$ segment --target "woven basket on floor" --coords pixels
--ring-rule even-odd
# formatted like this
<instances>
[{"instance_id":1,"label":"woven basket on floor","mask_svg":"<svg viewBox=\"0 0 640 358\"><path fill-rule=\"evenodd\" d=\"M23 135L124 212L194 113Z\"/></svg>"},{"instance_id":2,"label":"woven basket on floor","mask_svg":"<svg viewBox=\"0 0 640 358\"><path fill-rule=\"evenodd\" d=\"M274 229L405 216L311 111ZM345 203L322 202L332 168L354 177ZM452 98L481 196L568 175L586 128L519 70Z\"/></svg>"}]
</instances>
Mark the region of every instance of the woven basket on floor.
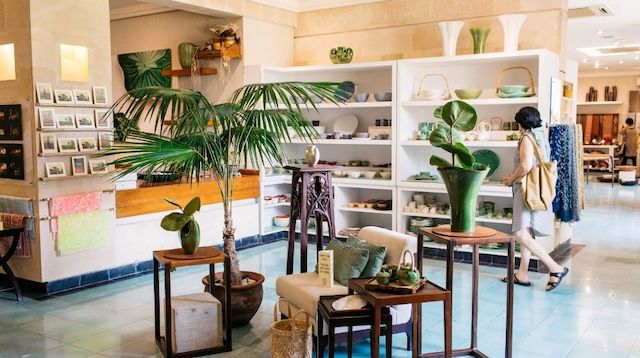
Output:
<instances>
[{"instance_id":1,"label":"woven basket on floor","mask_svg":"<svg viewBox=\"0 0 640 358\"><path fill-rule=\"evenodd\" d=\"M286 299L280 298L274 308L274 322L271 327L272 337L272 358L312 358L312 327L309 320L310 314L303 310L299 311L292 317L290 305ZM278 320L278 308L280 301L285 302L288 309L288 319ZM299 314L304 314L305 320L295 320Z\"/></svg>"}]
</instances>

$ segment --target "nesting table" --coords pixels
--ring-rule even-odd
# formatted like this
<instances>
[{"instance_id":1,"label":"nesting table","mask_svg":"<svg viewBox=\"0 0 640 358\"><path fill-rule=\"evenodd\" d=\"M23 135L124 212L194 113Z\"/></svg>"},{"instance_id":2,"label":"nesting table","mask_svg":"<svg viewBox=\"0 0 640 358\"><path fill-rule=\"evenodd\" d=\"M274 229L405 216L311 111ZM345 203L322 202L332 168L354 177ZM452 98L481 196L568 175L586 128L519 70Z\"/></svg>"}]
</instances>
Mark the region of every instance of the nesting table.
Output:
<instances>
[{"instance_id":1,"label":"nesting table","mask_svg":"<svg viewBox=\"0 0 640 358\"><path fill-rule=\"evenodd\" d=\"M0 256L0 265L11 281L15 290L16 298L18 302L23 302L23 296L20 287L14 274L10 267L9 268L8 262L14 254L24 228L20 227L13 227L4 225L4 229L0 230L0 237L12 237L12 241L10 246L8 250L4 256Z\"/></svg>"}]
</instances>

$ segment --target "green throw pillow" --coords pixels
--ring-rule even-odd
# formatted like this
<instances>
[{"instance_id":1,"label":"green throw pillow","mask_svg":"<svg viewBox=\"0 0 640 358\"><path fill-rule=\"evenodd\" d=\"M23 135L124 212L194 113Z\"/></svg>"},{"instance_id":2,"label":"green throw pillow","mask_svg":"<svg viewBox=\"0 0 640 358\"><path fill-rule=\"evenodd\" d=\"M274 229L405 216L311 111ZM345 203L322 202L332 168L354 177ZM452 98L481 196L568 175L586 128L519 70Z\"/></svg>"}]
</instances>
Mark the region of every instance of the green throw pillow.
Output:
<instances>
[{"instance_id":1,"label":"green throw pillow","mask_svg":"<svg viewBox=\"0 0 640 358\"><path fill-rule=\"evenodd\" d=\"M368 262L365 268L362 272L360 277L375 277L378 272L380 272L382 266L386 257L387 250L386 247L381 246L373 244L361 239L354 236L348 236L346 243L349 245L361 248L367 249L369 252L369 257Z\"/></svg>"},{"instance_id":2,"label":"green throw pillow","mask_svg":"<svg viewBox=\"0 0 640 358\"><path fill-rule=\"evenodd\" d=\"M347 286L349 278L358 278L366 266L369 258L369 250L348 245L336 239L333 239L326 245L325 250L333 250L334 268L334 280L339 282L343 285Z\"/></svg>"}]
</instances>

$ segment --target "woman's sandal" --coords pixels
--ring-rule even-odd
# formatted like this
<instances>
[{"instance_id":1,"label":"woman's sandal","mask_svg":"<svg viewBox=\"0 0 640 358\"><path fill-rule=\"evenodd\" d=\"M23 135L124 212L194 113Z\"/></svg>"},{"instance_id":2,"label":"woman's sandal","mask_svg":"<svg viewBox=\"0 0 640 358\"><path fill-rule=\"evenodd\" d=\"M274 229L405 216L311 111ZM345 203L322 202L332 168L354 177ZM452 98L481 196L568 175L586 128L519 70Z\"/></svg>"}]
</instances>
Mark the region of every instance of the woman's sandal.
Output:
<instances>
[{"instance_id":1,"label":"woman's sandal","mask_svg":"<svg viewBox=\"0 0 640 358\"><path fill-rule=\"evenodd\" d=\"M569 270L569 269L565 267L563 271L564 272L557 273L559 272L554 272L550 273L550 277L554 277L558 278L558 281L556 282L549 281L546 286L545 291L550 291L558 287L564 277L568 274Z\"/></svg>"},{"instance_id":2,"label":"woman's sandal","mask_svg":"<svg viewBox=\"0 0 640 358\"><path fill-rule=\"evenodd\" d=\"M529 281L525 282L521 281L518 279L516 274L514 272L514 284L523 286L528 287L532 286L532 283ZM502 282L507 283L508 277L503 277L501 280Z\"/></svg>"}]
</instances>

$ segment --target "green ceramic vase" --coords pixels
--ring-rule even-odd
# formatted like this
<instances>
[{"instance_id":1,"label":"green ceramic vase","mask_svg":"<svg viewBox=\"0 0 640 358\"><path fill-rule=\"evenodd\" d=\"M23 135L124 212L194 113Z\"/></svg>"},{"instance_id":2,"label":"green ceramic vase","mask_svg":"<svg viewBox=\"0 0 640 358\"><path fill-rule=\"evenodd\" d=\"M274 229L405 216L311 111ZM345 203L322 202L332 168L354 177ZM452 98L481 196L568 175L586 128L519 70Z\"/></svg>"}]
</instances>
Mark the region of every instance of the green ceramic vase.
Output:
<instances>
[{"instance_id":1,"label":"green ceramic vase","mask_svg":"<svg viewBox=\"0 0 640 358\"><path fill-rule=\"evenodd\" d=\"M474 54L484 53L485 51L486 40L491 29L489 28L471 28L470 31L473 39L474 45Z\"/></svg>"},{"instance_id":2,"label":"green ceramic vase","mask_svg":"<svg viewBox=\"0 0 640 358\"><path fill-rule=\"evenodd\" d=\"M475 219L478 193L483 182L489 171L488 166L480 165L477 170L469 170L457 167L443 168L438 169L447 189L450 203L452 232L473 232L475 229Z\"/></svg>"},{"instance_id":3,"label":"green ceramic vase","mask_svg":"<svg viewBox=\"0 0 640 358\"><path fill-rule=\"evenodd\" d=\"M351 63L353 56L353 50L348 47L338 47L330 49L330 59L334 64L338 64Z\"/></svg>"},{"instance_id":4,"label":"green ceramic vase","mask_svg":"<svg viewBox=\"0 0 640 358\"><path fill-rule=\"evenodd\" d=\"M183 69L191 68L192 62L193 57L196 51L197 46L192 43L181 43L178 47L179 62Z\"/></svg>"},{"instance_id":5,"label":"green ceramic vase","mask_svg":"<svg viewBox=\"0 0 640 358\"><path fill-rule=\"evenodd\" d=\"M181 245L183 249L186 254L195 254L199 248L200 238L200 231L199 224L194 220L190 220L180 231L180 235Z\"/></svg>"}]
</instances>

